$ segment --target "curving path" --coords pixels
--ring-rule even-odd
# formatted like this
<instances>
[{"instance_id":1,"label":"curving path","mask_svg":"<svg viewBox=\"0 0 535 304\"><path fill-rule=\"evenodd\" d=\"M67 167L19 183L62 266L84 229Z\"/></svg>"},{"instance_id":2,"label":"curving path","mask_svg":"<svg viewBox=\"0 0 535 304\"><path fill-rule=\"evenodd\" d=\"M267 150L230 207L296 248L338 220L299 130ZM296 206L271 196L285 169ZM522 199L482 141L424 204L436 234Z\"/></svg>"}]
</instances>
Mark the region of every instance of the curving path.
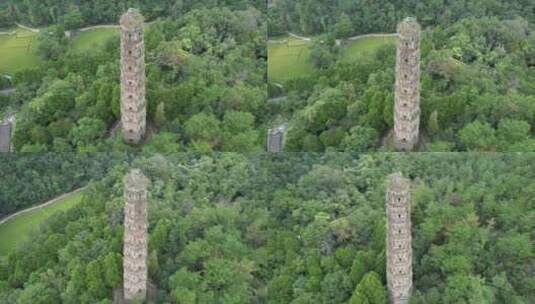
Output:
<instances>
[{"instance_id":1,"label":"curving path","mask_svg":"<svg viewBox=\"0 0 535 304\"><path fill-rule=\"evenodd\" d=\"M285 44L289 41L287 39L283 40L274 40L268 39L268 43L277 44Z\"/></svg>"},{"instance_id":2,"label":"curving path","mask_svg":"<svg viewBox=\"0 0 535 304\"><path fill-rule=\"evenodd\" d=\"M25 29L32 32L36 33L40 32L40 29L34 28L29 27L21 24L19 23L14 23L19 27Z\"/></svg>"},{"instance_id":3,"label":"curving path","mask_svg":"<svg viewBox=\"0 0 535 304\"><path fill-rule=\"evenodd\" d=\"M121 27L118 25L110 24L108 25L97 25L81 28L77 29L76 31L82 32L94 29L105 28L117 28Z\"/></svg>"},{"instance_id":4,"label":"curving path","mask_svg":"<svg viewBox=\"0 0 535 304\"><path fill-rule=\"evenodd\" d=\"M103 25L98 25L90 26L82 28L77 29L74 31L81 31L81 32L99 28L118 28L119 26L120 25L109 24L105 24ZM36 28L32 28L28 26L23 25L19 23L14 23L19 27L36 33L40 32L40 29Z\"/></svg>"},{"instance_id":5,"label":"curving path","mask_svg":"<svg viewBox=\"0 0 535 304\"><path fill-rule=\"evenodd\" d=\"M369 34L358 35L356 36L350 37L343 39L346 40L352 41L357 40L362 38L371 37L397 37L398 34L396 33L371 33Z\"/></svg>"},{"instance_id":6,"label":"curving path","mask_svg":"<svg viewBox=\"0 0 535 304\"><path fill-rule=\"evenodd\" d=\"M17 32L16 31L8 32L4 32L0 31L0 35L13 35Z\"/></svg>"},{"instance_id":7,"label":"curving path","mask_svg":"<svg viewBox=\"0 0 535 304\"><path fill-rule=\"evenodd\" d=\"M396 37L398 33L372 33L368 34L364 34L346 38L342 39L335 39L338 41L344 41L342 40L353 41L358 40L363 38L372 37ZM313 39L310 37L306 37L298 35L294 33L288 32L288 35L294 38L299 39L305 41L310 41Z\"/></svg>"},{"instance_id":8,"label":"curving path","mask_svg":"<svg viewBox=\"0 0 535 304\"><path fill-rule=\"evenodd\" d=\"M106 28L118 28L121 26L117 24L103 24L101 25L95 25L81 28L70 31L65 31L66 35L71 32L83 32L88 31L93 29ZM14 23L19 27L25 29L32 32L36 33L40 32L40 29L36 28L32 28L28 26L23 25L19 23ZM153 21L149 22L145 22L145 25L149 25L155 22L156 21ZM1 31L0 34L2 33ZM10 33L5 33L8 34Z\"/></svg>"},{"instance_id":9,"label":"curving path","mask_svg":"<svg viewBox=\"0 0 535 304\"><path fill-rule=\"evenodd\" d=\"M25 209L17 212L8 216L1 220L0 221L0 225L1 225L7 222L13 218L21 214L22 214L38 209L42 208L57 202L65 198L70 195L77 193L85 189L88 186L84 186L84 187L76 189L76 190L63 194L53 199L42 204Z\"/></svg>"},{"instance_id":10,"label":"curving path","mask_svg":"<svg viewBox=\"0 0 535 304\"><path fill-rule=\"evenodd\" d=\"M288 32L288 35L297 39L303 40L306 41L311 41L312 39L313 38L301 36L290 32Z\"/></svg>"}]
</instances>

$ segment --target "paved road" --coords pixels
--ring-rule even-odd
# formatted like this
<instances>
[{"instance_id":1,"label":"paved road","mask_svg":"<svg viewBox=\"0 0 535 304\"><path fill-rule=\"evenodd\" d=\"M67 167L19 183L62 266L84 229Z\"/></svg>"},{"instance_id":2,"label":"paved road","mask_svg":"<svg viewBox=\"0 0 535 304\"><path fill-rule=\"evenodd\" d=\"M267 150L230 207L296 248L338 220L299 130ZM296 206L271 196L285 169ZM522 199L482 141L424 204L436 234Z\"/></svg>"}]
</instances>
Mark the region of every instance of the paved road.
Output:
<instances>
[{"instance_id":1,"label":"paved road","mask_svg":"<svg viewBox=\"0 0 535 304\"><path fill-rule=\"evenodd\" d=\"M1 220L0 221L0 225L4 224L5 223L11 219L21 214L29 212L38 209L42 208L57 202L63 199L72 194L78 193L79 192L86 188L87 187L82 187L71 192L63 194L51 200L39 205L22 210L15 213Z\"/></svg>"}]
</instances>

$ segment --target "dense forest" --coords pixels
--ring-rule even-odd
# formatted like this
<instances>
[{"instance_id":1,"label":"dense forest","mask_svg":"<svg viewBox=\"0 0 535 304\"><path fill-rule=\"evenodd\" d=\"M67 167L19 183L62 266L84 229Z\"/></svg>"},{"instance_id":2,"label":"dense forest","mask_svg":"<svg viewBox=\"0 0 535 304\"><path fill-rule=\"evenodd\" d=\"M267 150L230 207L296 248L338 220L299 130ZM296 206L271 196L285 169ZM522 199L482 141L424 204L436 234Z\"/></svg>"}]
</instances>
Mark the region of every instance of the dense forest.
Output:
<instances>
[{"instance_id":1,"label":"dense forest","mask_svg":"<svg viewBox=\"0 0 535 304\"><path fill-rule=\"evenodd\" d=\"M180 18L167 18L151 23L145 31L147 90L147 110L151 137L142 148L146 151L175 152L190 149L201 151L219 150L250 151L261 149L265 131L261 132L272 115L266 105L266 51L265 40L266 22L264 13L252 6L243 10L224 7L192 9ZM22 152L110 151L129 150L121 141L120 136L113 136L111 130L120 117L119 96L119 39L117 35L102 47L80 52L67 48L68 42L63 33L64 26L54 25L39 34L36 47L45 61L41 66L16 73L14 79L17 91L0 100L1 110L11 109L18 110L17 125L13 140L16 150Z\"/></svg>"},{"instance_id":2,"label":"dense forest","mask_svg":"<svg viewBox=\"0 0 535 304\"><path fill-rule=\"evenodd\" d=\"M90 1L74 0L8 0L5 4L0 3L0 17L0 27L9 25L18 22L32 26L64 25L68 29L74 29L84 26L102 24L115 24L121 14L130 7L138 7L147 19L152 20L164 16L169 16L179 20L190 10L203 8L228 7L232 9L245 9L249 6L254 6L260 10L265 11L265 2L261 0L205 0L201 1L191 0L115 0L111 1L103 0Z\"/></svg>"},{"instance_id":3,"label":"dense forest","mask_svg":"<svg viewBox=\"0 0 535 304\"><path fill-rule=\"evenodd\" d=\"M445 28L441 26L423 31L421 41L421 105L420 128L422 132L420 151L535 151L535 34L534 25L521 18L510 20L500 20L494 17L461 19ZM286 95L287 99L279 107L289 123L286 145L286 151L369 151L390 149L386 145L389 132L393 126L393 118L395 63L395 45L385 44L372 55L364 55L353 61L341 60L340 52L343 47L336 44L333 36L323 35L321 43L312 43L310 59L317 69L312 75L286 80L283 92L271 83L270 87L270 97Z\"/></svg>"},{"instance_id":4,"label":"dense forest","mask_svg":"<svg viewBox=\"0 0 535 304\"><path fill-rule=\"evenodd\" d=\"M494 16L500 19L514 19L518 15L535 24L535 3L530 0L512 0L508 1L498 0L430 0L426 1L412 0L399 1L395 0L336 0L332 1L312 0L268 0L269 30L270 36L280 35L290 31L310 35L332 32L341 38L359 34L383 32L395 32L397 22L408 16L414 16L425 26L437 26L446 27L461 19L471 17L478 18L488 16Z\"/></svg>"},{"instance_id":5,"label":"dense forest","mask_svg":"<svg viewBox=\"0 0 535 304\"><path fill-rule=\"evenodd\" d=\"M208 155L189 154L157 155L137 158L131 165L142 169L151 180L149 200L149 277L158 290L158 301L181 303L385 303L385 215L384 204L386 175L399 170L412 179L412 228L414 259L414 289L412 303L532 303L535 298L533 271L535 260L533 244L535 179L534 154L373 154L359 155L339 153L311 154L244 154L225 153ZM0 266L0 303L111 303L112 290L121 285L122 209L122 178L129 167L124 163L109 168L107 176L91 183L79 207L55 215L18 250L12 252Z\"/></svg>"},{"instance_id":6,"label":"dense forest","mask_svg":"<svg viewBox=\"0 0 535 304\"><path fill-rule=\"evenodd\" d=\"M119 38L115 37L102 47L81 53L68 48L69 41L64 35L65 23L53 24L37 37L37 49L44 62L42 66L16 73L13 80L17 91L8 95L0 95L0 113L17 110L17 124L13 140L17 152L113 151L143 150L147 152L222 151L252 152L264 149L267 129L283 123L289 124L285 141L286 151L390 151L388 140L393 123L395 47L387 44L372 55L349 61L342 60L343 41L340 45L334 38L356 34L348 32L342 35L328 22L337 19L328 14L318 24L327 24L312 34L323 33L311 44L310 58L316 72L281 84L267 83L266 27L283 22L265 13L266 9L256 2L230 1L223 7L216 1L203 1L202 4L183 4L180 18L163 17L147 26L145 33L147 69L148 140L139 148L125 146L113 130L119 119ZM441 2L412 11L415 2L396 3L392 26L407 15L416 15L427 28L422 34L421 51L421 151L535 151L535 31L530 3L519 8L522 2L484 1L474 2L462 11L463 0L448 3L438 16L430 14ZM370 3L349 19L353 22L381 19L365 10L384 12ZM274 14L286 5L302 9L316 3L301 1L291 4L281 1L269 2L268 14ZM353 2L333 1L332 15L354 11ZM374 25L373 32L383 31L384 25ZM267 99L284 96L283 103ZM357 23L345 27L362 30ZM122 11L122 6L118 5L114 15ZM302 13L309 19L315 14Z\"/></svg>"},{"instance_id":7,"label":"dense forest","mask_svg":"<svg viewBox=\"0 0 535 304\"><path fill-rule=\"evenodd\" d=\"M481 304L501 303L522 304L535 303L535 153L475 153L471 152L535 152L535 2L531 0L432 0L428 1L360 0L131 0L0 0L0 32L21 24L40 28L25 50L41 57L35 66L0 78L0 118L9 113L17 113L12 140L17 153L0 155L0 218L86 185L75 207L54 213L27 235L28 239L0 259L0 304L110 303L123 284L122 258L124 209L123 176L132 168L140 168L149 179L148 272L156 303L383 304L387 302L385 263L385 191L387 175L399 171L411 180L412 237L414 286L410 303ZM389 153L393 119L396 45L385 42L371 52L345 57L352 41L345 38L366 33L394 33L399 20L413 15L421 25L421 106L419 151L464 153ZM147 138L138 146L125 145L117 128L120 117L119 34L86 51L71 47L82 27L115 23L129 7L138 7L145 18L144 38L146 70ZM268 37L290 51L291 39L305 51L311 72L275 83L268 75ZM264 153L267 129L284 125L284 153ZM308 40L287 33L312 37Z\"/></svg>"},{"instance_id":8,"label":"dense forest","mask_svg":"<svg viewBox=\"0 0 535 304\"><path fill-rule=\"evenodd\" d=\"M57 196L83 186L93 179L99 179L103 177L109 167L126 160L127 155L108 153L79 154L73 153L42 153L38 154L13 155L5 154L0 154L0 219L6 215L18 210Z\"/></svg>"}]
</instances>

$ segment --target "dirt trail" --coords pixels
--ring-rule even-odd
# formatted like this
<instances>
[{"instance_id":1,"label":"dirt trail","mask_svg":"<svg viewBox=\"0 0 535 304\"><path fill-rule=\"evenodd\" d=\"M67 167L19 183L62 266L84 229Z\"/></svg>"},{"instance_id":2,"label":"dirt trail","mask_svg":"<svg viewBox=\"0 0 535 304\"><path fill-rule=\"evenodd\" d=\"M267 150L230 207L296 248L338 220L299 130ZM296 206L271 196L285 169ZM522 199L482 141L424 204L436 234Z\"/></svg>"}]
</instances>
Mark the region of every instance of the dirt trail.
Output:
<instances>
[{"instance_id":1,"label":"dirt trail","mask_svg":"<svg viewBox=\"0 0 535 304\"><path fill-rule=\"evenodd\" d=\"M70 195L77 193L85 189L87 187L82 187L70 192L61 195L51 200L39 205L35 206L22 210L19 211L5 218L0 220L0 225L4 224L5 223L11 219L21 214L29 212L38 209L42 208L57 202L65 198Z\"/></svg>"}]
</instances>

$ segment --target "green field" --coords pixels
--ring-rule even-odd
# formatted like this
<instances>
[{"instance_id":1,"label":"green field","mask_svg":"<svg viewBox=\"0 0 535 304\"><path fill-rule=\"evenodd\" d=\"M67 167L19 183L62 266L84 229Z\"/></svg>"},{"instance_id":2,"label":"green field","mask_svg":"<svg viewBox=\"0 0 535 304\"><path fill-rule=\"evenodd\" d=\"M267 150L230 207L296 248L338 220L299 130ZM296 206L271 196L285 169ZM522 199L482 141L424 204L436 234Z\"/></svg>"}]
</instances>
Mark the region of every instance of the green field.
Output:
<instances>
[{"instance_id":1,"label":"green field","mask_svg":"<svg viewBox=\"0 0 535 304\"><path fill-rule=\"evenodd\" d=\"M285 36L272 39L275 40L287 40L287 43L268 43L268 76L271 81L284 81L289 79L307 75L313 72L314 68L308 60L311 42L297 39L292 37ZM342 61L351 61L359 56L372 53L379 47L385 44L395 43L395 37L367 37L352 41L345 45L342 55Z\"/></svg>"},{"instance_id":2,"label":"green field","mask_svg":"<svg viewBox=\"0 0 535 304\"><path fill-rule=\"evenodd\" d=\"M27 30L19 28L10 28L3 31L16 31L16 35L0 35L0 73L6 73L10 74L23 69L38 65L40 60L36 53L35 43L37 34ZM73 39L71 46L74 50L87 50L92 48L97 45L101 44L109 38L118 34L118 28L97 28L77 34Z\"/></svg>"},{"instance_id":3,"label":"green field","mask_svg":"<svg viewBox=\"0 0 535 304\"><path fill-rule=\"evenodd\" d=\"M37 229L42 222L54 213L60 210L67 210L80 202L83 195L83 191L71 195L57 202L42 208L18 215L0 226L0 257L8 254L8 252L23 242L31 231Z\"/></svg>"},{"instance_id":4,"label":"green field","mask_svg":"<svg viewBox=\"0 0 535 304\"><path fill-rule=\"evenodd\" d=\"M35 38L37 34L17 27L15 35L0 35L0 73L9 73L11 74L19 70L37 65L39 63L39 59L35 51Z\"/></svg>"},{"instance_id":5,"label":"green field","mask_svg":"<svg viewBox=\"0 0 535 304\"><path fill-rule=\"evenodd\" d=\"M91 30L78 33L74 38L72 42L72 48L77 51L90 49L96 46L105 42L109 38L118 35L119 28L97 28Z\"/></svg>"},{"instance_id":6,"label":"green field","mask_svg":"<svg viewBox=\"0 0 535 304\"><path fill-rule=\"evenodd\" d=\"M287 43L268 43L268 76L271 80L278 81L282 81L297 77L303 76L311 73L314 69L308 60L310 51L309 47L311 43L291 37L277 37L277 40L287 40Z\"/></svg>"},{"instance_id":7,"label":"green field","mask_svg":"<svg viewBox=\"0 0 535 304\"><path fill-rule=\"evenodd\" d=\"M381 46L386 44L390 44L395 45L396 39L395 37L366 37L353 41L349 42L345 47L342 56L342 61L350 61L356 58L361 55L371 54L375 51Z\"/></svg>"}]
</instances>

